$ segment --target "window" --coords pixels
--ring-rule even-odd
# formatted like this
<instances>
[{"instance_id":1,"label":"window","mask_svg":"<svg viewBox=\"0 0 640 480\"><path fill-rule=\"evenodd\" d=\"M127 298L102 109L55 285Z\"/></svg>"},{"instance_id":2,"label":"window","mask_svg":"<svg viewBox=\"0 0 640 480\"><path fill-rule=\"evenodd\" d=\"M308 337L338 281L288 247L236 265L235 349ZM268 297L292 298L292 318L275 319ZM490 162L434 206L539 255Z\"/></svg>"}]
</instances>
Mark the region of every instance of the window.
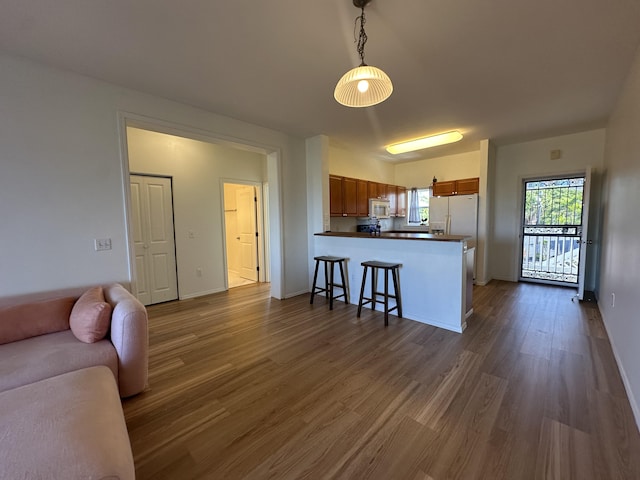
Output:
<instances>
[{"instance_id":1,"label":"window","mask_svg":"<svg viewBox=\"0 0 640 480\"><path fill-rule=\"evenodd\" d=\"M408 225L426 225L429 221L429 199L431 191L431 188L412 188L408 193L409 209L409 213L407 221Z\"/></svg>"}]
</instances>

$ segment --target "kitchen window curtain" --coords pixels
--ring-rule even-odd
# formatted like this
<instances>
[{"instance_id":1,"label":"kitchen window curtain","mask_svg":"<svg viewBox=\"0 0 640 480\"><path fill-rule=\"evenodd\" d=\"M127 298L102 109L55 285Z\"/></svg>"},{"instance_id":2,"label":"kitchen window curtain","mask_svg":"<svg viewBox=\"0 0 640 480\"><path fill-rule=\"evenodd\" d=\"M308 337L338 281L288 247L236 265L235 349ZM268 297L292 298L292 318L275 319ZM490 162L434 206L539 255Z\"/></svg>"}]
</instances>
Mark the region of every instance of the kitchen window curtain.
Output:
<instances>
[{"instance_id":1,"label":"kitchen window curtain","mask_svg":"<svg viewBox=\"0 0 640 480\"><path fill-rule=\"evenodd\" d=\"M408 220L409 223L420 223L421 221L419 213L419 208L418 189L413 187L410 191L409 219Z\"/></svg>"}]
</instances>

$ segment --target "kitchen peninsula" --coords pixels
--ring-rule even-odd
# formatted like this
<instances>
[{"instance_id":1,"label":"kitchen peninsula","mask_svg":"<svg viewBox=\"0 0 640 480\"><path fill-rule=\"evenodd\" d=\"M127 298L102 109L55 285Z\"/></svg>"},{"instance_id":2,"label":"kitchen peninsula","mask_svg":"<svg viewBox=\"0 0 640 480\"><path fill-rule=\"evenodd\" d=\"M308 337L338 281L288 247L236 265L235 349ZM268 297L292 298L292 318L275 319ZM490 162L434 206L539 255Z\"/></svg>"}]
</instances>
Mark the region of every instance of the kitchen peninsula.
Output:
<instances>
[{"instance_id":1,"label":"kitchen peninsula","mask_svg":"<svg viewBox=\"0 0 640 480\"><path fill-rule=\"evenodd\" d=\"M368 233L346 232L323 232L314 235L315 255L332 255L347 257L347 279L350 290L350 302L357 305L363 271L361 262L371 260L401 263L400 274L400 288L402 297L403 317L460 333L466 328L466 321L472 313L473 248L467 248L467 236L449 235L437 235L413 232L383 232L378 236L372 236ZM378 291L382 291L384 279L380 277ZM367 290L371 286L367 278Z\"/></svg>"}]
</instances>

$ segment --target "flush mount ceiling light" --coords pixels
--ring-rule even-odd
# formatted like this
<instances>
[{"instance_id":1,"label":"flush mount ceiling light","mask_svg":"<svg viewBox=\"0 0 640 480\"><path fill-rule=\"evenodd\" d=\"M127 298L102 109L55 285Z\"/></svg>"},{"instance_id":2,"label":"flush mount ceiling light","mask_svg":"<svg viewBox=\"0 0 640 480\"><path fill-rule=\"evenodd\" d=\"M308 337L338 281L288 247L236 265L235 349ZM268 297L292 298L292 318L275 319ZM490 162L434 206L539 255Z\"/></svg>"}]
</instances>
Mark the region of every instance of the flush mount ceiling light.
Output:
<instances>
[{"instance_id":1,"label":"flush mount ceiling light","mask_svg":"<svg viewBox=\"0 0 640 480\"><path fill-rule=\"evenodd\" d=\"M366 107L378 104L387 99L391 94L393 90L392 82L385 72L375 67L367 65L364 61L364 48L367 38L364 28L366 22L364 8L372 0L353 0L354 6L361 9L361 15L355 19L356 28L360 22L360 30L357 42L357 50L361 60L360 65L344 74L337 84L334 91L334 97L338 103L350 107Z\"/></svg>"},{"instance_id":2,"label":"flush mount ceiling light","mask_svg":"<svg viewBox=\"0 0 640 480\"><path fill-rule=\"evenodd\" d=\"M415 139L386 146L387 151L392 154L399 154L428 148L447 144L456 142L462 139L463 135L457 131L452 131L444 133Z\"/></svg>"}]
</instances>

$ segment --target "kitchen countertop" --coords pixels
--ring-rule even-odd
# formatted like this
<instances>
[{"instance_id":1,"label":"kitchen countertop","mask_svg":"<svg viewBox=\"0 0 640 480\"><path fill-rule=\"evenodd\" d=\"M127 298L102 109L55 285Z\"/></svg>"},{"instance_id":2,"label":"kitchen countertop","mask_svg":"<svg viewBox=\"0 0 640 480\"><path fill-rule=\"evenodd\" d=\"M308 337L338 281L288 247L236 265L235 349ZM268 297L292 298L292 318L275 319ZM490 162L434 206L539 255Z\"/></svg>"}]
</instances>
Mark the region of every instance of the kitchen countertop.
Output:
<instances>
[{"instance_id":1,"label":"kitchen countertop","mask_svg":"<svg viewBox=\"0 0 640 480\"><path fill-rule=\"evenodd\" d=\"M366 232L329 232L317 233L314 235L321 236L348 237L359 238L384 239L420 240L433 241L462 242L471 238L470 236L458 235L439 235L427 233L417 232L389 231L383 231L378 237Z\"/></svg>"}]
</instances>

